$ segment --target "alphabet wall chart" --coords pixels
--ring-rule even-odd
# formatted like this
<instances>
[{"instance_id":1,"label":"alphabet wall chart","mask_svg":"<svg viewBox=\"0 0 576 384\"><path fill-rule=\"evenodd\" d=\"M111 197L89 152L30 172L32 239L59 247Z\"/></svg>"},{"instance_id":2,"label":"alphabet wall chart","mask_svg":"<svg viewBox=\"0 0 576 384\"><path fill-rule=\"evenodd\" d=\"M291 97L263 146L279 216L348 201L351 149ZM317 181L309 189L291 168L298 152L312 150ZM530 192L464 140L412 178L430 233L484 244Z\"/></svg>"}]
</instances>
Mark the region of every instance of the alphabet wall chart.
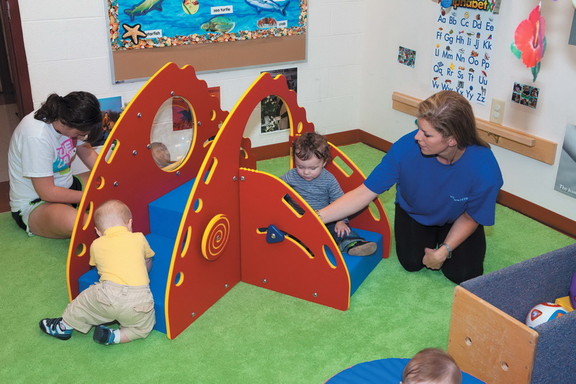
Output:
<instances>
[{"instance_id":1,"label":"alphabet wall chart","mask_svg":"<svg viewBox=\"0 0 576 384\"><path fill-rule=\"evenodd\" d=\"M434 91L445 90L453 90L463 95L471 102L485 104L487 99L487 92L490 78L491 62L499 3L495 1L479 1L456 0L445 3L452 3L445 7L442 1L437 20L437 27L435 31L435 42L431 84Z\"/></svg>"}]
</instances>

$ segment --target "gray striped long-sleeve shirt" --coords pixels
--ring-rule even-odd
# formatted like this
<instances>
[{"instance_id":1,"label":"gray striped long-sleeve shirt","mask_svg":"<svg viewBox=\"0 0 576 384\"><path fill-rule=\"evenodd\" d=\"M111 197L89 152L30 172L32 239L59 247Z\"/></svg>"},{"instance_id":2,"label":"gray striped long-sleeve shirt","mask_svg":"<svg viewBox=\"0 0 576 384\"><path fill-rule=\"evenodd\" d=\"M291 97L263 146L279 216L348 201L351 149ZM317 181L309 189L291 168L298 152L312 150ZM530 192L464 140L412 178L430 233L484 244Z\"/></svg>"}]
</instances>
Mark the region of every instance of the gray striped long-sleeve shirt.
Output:
<instances>
[{"instance_id":1,"label":"gray striped long-sleeve shirt","mask_svg":"<svg viewBox=\"0 0 576 384\"><path fill-rule=\"evenodd\" d=\"M297 172L295 168L290 170L280 178L293 188L315 211L323 208L344 194L336 178L328 171L324 168L318 177L309 181L304 180Z\"/></svg>"}]
</instances>

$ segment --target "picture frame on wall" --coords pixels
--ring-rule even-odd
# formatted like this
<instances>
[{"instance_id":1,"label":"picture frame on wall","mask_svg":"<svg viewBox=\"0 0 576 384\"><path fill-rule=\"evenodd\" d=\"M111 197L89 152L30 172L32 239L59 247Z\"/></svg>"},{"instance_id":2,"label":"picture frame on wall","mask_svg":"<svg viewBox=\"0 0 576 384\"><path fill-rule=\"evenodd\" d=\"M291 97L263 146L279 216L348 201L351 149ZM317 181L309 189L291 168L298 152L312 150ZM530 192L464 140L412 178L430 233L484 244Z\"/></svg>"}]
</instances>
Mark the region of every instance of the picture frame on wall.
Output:
<instances>
[{"instance_id":1,"label":"picture frame on wall","mask_svg":"<svg viewBox=\"0 0 576 384\"><path fill-rule=\"evenodd\" d=\"M262 134L285 130L289 129L289 116L283 101L277 96L272 95L265 98L261 103L261 124L260 133ZM267 71L273 78L279 75L283 75L286 79L288 87L292 91L297 92L297 68L292 68Z\"/></svg>"}]
</instances>

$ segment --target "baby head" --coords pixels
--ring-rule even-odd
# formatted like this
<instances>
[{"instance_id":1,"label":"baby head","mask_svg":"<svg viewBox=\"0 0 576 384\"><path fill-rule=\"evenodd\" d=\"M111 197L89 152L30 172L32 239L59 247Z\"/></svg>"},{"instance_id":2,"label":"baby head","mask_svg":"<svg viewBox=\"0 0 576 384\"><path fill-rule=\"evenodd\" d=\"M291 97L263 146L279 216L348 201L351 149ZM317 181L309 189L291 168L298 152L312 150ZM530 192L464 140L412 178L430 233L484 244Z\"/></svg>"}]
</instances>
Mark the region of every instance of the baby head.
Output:
<instances>
[{"instance_id":1,"label":"baby head","mask_svg":"<svg viewBox=\"0 0 576 384\"><path fill-rule=\"evenodd\" d=\"M298 173L302 178L308 181L312 180L319 176L327 162L331 160L330 149L326 140L323 136L313 132L309 132L301 135L292 143L292 150L295 166Z\"/></svg>"},{"instance_id":2,"label":"baby head","mask_svg":"<svg viewBox=\"0 0 576 384\"><path fill-rule=\"evenodd\" d=\"M402 384L460 384L462 381L462 375L458 366L452 357L443 350L435 348L427 348L417 353L408 363L403 371Z\"/></svg>"},{"instance_id":3,"label":"baby head","mask_svg":"<svg viewBox=\"0 0 576 384\"><path fill-rule=\"evenodd\" d=\"M163 168L171 164L172 163L170 159L171 155L166 145L160 142L152 142L150 146L151 153L154 160L158 167Z\"/></svg>"},{"instance_id":4,"label":"baby head","mask_svg":"<svg viewBox=\"0 0 576 384\"><path fill-rule=\"evenodd\" d=\"M94 222L98 236L102 236L108 228L116 226L124 226L130 231L132 231L132 214L128 206L119 200L108 200L99 206L94 213Z\"/></svg>"}]
</instances>

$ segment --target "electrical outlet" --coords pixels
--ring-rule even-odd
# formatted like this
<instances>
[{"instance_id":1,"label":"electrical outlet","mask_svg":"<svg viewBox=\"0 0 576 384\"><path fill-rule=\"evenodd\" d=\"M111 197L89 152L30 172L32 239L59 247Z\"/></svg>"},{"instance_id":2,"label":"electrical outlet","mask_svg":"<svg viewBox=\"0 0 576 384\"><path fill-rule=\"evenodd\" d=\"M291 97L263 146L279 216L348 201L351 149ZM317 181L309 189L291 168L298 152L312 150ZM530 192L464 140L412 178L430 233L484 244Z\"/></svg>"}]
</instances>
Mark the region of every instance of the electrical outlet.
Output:
<instances>
[{"instance_id":1,"label":"electrical outlet","mask_svg":"<svg viewBox=\"0 0 576 384\"><path fill-rule=\"evenodd\" d=\"M503 120L505 106L505 102L502 100L497 99L493 98L492 101L490 113L490 121L498 124L502 124Z\"/></svg>"}]
</instances>

